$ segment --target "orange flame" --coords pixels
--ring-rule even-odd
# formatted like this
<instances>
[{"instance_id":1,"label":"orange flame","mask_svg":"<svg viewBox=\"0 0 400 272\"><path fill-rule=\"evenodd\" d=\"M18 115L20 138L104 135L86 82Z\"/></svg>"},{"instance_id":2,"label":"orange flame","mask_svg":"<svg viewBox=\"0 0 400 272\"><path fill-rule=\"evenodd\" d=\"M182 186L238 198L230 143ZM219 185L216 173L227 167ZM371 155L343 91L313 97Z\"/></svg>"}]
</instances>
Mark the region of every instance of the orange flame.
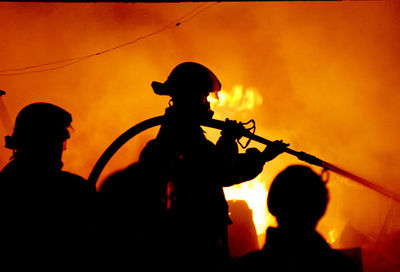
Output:
<instances>
[{"instance_id":1,"label":"orange flame","mask_svg":"<svg viewBox=\"0 0 400 272\"><path fill-rule=\"evenodd\" d=\"M268 226L273 225L275 221L273 216L267 212L266 202L268 191L266 190L264 182L261 181L260 176L251 181L229 187L223 189L227 200L245 200L253 213L253 221L258 235L263 234Z\"/></svg>"},{"instance_id":2,"label":"orange flame","mask_svg":"<svg viewBox=\"0 0 400 272\"><path fill-rule=\"evenodd\" d=\"M210 98L213 106L218 107L227 107L231 109L235 109L237 111L252 110L256 107L261 105L263 100L261 95L254 89L247 88L249 89L243 90L243 85L235 85L232 93L228 93L223 90L218 94L219 98L220 99Z\"/></svg>"},{"instance_id":3,"label":"orange flame","mask_svg":"<svg viewBox=\"0 0 400 272\"><path fill-rule=\"evenodd\" d=\"M253 221L258 236L264 233L267 227L274 224L274 217L268 213L266 205L266 200L268 193L263 182L259 176L253 180L223 189L227 200L244 200L252 211L253 217ZM209 97L209 101L213 110L215 110L217 119L219 115L223 118L227 116L231 117L237 114L245 114L254 110L263 104L263 97L256 89L250 88L244 88L243 85L235 85L230 93L222 89L218 94L219 100L213 97ZM259 244L263 243L259 240Z\"/></svg>"},{"instance_id":4,"label":"orange flame","mask_svg":"<svg viewBox=\"0 0 400 272\"><path fill-rule=\"evenodd\" d=\"M268 212L266 201L268 194L265 181L263 181L260 174L258 177L250 181L223 189L227 200L244 200L252 211L253 221L259 240L259 247L262 247L265 241L265 232L268 226L276 226L275 217ZM248 118L248 114L253 112L256 108L261 106L263 102L263 97L255 88L244 88L243 85L235 85L230 93L222 89L218 94L218 99L214 97L209 97L208 99L212 108L215 112L217 118L233 117L238 118ZM334 244L338 238L338 231L329 227L326 230L326 239L329 244Z\"/></svg>"},{"instance_id":5,"label":"orange flame","mask_svg":"<svg viewBox=\"0 0 400 272\"><path fill-rule=\"evenodd\" d=\"M225 116L231 117L235 114L240 113L245 114L252 111L258 107L262 105L263 101L262 95L254 88L244 88L243 85L235 85L230 93L222 89L218 94L219 99L209 96L208 101L210 102L211 106L216 112L216 116L224 118Z\"/></svg>"}]
</instances>

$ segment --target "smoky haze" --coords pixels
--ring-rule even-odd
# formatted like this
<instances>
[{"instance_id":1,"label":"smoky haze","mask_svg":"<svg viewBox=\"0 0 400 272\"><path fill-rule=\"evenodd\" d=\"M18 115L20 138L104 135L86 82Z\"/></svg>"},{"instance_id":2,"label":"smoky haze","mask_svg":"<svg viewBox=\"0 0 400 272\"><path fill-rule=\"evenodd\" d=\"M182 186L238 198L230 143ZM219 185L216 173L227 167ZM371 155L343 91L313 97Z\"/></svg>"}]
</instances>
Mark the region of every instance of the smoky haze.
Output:
<instances>
[{"instance_id":1,"label":"smoky haze","mask_svg":"<svg viewBox=\"0 0 400 272\"><path fill-rule=\"evenodd\" d=\"M31 103L40 101L54 103L72 113L74 130L64 155L64 169L87 178L97 159L112 141L131 126L150 117L161 115L168 104L168 98L155 95L150 86L153 80L164 81L173 67L184 61L196 61L209 67L221 81L224 90L232 90L235 85L256 89L262 97L262 103L245 115L233 112L229 117L241 121L252 118L257 122L257 134L270 139L281 139L291 144L291 148L305 151L365 178L400 195L400 188L397 175L400 168L400 94L399 90L400 82L400 4L393 1L340 2L270 3L220 3L192 17L178 26L118 49L57 70L23 75L0 76L0 88L8 93L2 98L13 121L21 108ZM202 5L197 11L211 4L197 3L159 4L85 3L75 4L49 3L0 3L2 41L0 45L0 70L23 67L67 58L87 55L131 41L155 31ZM367 246L385 239L399 228L399 205L353 182L332 174L329 183L331 200L326 217L319 226L326 236L336 235L340 247ZM140 135L121 150L105 169L104 176L135 161L141 148L158 130L150 130ZM285 167L298 161L288 155L283 155L264 168L263 179L267 188L275 175ZM3 148L0 154L0 168L5 166L12 154ZM349 238L338 240L346 228ZM391 253L390 260L398 263L399 257ZM12 133L1 127L3 136ZM0 144L4 147L4 137L0 137ZM370 268L377 265L369 260ZM328 233L333 228L338 234Z\"/></svg>"}]
</instances>

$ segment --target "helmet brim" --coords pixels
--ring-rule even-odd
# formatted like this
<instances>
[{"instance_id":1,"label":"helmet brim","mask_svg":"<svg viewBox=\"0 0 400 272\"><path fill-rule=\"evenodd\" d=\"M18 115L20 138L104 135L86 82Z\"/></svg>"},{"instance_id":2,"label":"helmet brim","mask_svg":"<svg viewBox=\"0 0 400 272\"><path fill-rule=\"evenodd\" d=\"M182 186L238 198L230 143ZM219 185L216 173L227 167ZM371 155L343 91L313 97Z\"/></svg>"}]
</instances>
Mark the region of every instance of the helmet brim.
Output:
<instances>
[{"instance_id":1,"label":"helmet brim","mask_svg":"<svg viewBox=\"0 0 400 272\"><path fill-rule=\"evenodd\" d=\"M167 79L164 83L153 81L151 85L155 93L159 95L168 95L172 96L179 95L183 91L189 91L194 92L200 94L207 95L210 93L218 92L221 88L221 84L215 75L206 67L200 64L192 62L184 62L175 67L170 74Z\"/></svg>"},{"instance_id":2,"label":"helmet brim","mask_svg":"<svg viewBox=\"0 0 400 272\"><path fill-rule=\"evenodd\" d=\"M153 81L151 85L155 93L159 95L170 95L170 92L166 86L166 84L165 83L161 83L159 82Z\"/></svg>"}]
</instances>

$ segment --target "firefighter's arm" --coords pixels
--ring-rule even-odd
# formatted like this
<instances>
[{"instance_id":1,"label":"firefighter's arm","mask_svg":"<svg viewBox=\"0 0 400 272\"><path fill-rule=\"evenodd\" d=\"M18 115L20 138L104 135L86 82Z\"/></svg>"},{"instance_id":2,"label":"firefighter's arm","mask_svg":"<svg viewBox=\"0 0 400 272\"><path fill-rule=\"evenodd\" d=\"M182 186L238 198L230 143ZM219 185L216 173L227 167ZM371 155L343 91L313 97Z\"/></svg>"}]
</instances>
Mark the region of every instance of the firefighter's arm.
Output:
<instances>
[{"instance_id":1,"label":"firefighter's arm","mask_svg":"<svg viewBox=\"0 0 400 272\"><path fill-rule=\"evenodd\" d=\"M247 181L251 180L258 176L262 171L265 163L275 158L284 151L284 150L289 144L284 143L281 141L274 141L263 150L265 151L261 152L255 148L248 148L245 153L241 154L237 154L236 158L233 161L233 166L232 164L230 179L227 179L227 183L222 186L229 186L241 183Z\"/></svg>"}]
</instances>

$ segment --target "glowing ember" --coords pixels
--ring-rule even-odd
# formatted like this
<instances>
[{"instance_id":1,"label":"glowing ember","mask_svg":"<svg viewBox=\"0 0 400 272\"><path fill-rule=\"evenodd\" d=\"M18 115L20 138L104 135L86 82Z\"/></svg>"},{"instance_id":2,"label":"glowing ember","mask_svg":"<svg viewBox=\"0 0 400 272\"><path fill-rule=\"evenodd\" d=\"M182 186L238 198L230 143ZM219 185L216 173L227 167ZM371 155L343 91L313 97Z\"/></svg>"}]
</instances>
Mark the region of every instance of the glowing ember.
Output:
<instances>
[{"instance_id":1,"label":"glowing ember","mask_svg":"<svg viewBox=\"0 0 400 272\"><path fill-rule=\"evenodd\" d=\"M338 234L337 233L335 230L331 230L330 232L329 230L329 236L327 242L330 244L332 244L336 242Z\"/></svg>"}]
</instances>

